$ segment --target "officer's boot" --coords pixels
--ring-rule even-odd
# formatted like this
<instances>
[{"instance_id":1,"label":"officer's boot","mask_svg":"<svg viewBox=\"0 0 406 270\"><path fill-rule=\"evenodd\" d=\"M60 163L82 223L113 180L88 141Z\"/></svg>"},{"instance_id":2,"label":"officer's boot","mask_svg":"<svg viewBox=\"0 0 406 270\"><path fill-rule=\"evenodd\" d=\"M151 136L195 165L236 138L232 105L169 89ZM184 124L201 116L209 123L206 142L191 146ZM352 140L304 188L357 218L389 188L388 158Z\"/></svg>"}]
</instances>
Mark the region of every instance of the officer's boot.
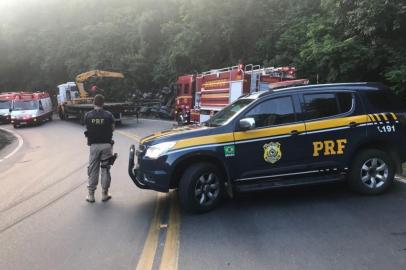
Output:
<instances>
[{"instance_id":1,"label":"officer's boot","mask_svg":"<svg viewBox=\"0 0 406 270\"><path fill-rule=\"evenodd\" d=\"M102 194L102 200L103 202L106 201L110 200L112 197L110 193L109 194L108 189L103 189Z\"/></svg>"},{"instance_id":2,"label":"officer's boot","mask_svg":"<svg viewBox=\"0 0 406 270\"><path fill-rule=\"evenodd\" d=\"M95 201L94 192L93 190L89 190L88 194L86 198L86 201L90 203L94 203Z\"/></svg>"}]
</instances>

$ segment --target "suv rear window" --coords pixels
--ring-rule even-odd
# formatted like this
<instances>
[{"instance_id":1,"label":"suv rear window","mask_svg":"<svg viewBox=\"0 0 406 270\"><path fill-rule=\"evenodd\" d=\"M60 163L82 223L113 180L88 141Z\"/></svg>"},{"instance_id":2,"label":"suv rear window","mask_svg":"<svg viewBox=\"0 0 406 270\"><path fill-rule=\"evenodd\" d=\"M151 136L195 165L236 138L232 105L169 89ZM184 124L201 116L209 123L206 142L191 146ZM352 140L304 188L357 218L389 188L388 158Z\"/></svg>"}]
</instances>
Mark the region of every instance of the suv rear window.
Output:
<instances>
[{"instance_id":1,"label":"suv rear window","mask_svg":"<svg viewBox=\"0 0 406 270\"><path fill-rule=\"evenodd\" d=\"M370 92L366 94L367 99L370 105L372 105L374 111L385 112L393 111L397 112L401 111L405 111L406 106L403 104L399 97L396 96L396 95L389 91L378 91L374 92Z\"/></svg>"},{"instance_id":2,"label":"suv rear window","mask_svg":"<svg viewBox=\"0 0 406 270\"><path fill-rule=\"evenodd\" d=\"M307 120L314 119L323 118L340 114L348 112L351 110L353 101L353 94L349 92L341 92L337 93L326 93L308 94L304 95L305 106L305 110L307 115Z\"/></svg>"}]
</instances>

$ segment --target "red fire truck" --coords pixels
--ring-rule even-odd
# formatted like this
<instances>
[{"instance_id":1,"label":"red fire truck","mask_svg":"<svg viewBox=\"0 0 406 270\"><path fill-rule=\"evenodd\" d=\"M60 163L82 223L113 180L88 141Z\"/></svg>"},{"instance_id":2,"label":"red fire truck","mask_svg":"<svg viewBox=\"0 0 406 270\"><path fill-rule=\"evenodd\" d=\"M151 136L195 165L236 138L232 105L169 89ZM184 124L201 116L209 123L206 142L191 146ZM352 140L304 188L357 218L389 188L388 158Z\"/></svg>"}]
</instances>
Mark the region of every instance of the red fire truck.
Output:
<instances>
[{"instance_id":1,"label":"red fire truck","mask_svg":"<svg viewBox=\"0 0 406 270\"><path fill-rule=\"evenodd\" d=\"M254 92L297 85L304 85L310 82L306 79L296 79L296 69L293 67L269 67L265 68L258 65L249 64L245 66L241 65L207 71L200 74L192 74L179 76L177 82L176 115L176 119L179 124L185 124L193 122L198 123L206 121L217 112L243 95L249 94Z\"/></svg>"}]
</instances>

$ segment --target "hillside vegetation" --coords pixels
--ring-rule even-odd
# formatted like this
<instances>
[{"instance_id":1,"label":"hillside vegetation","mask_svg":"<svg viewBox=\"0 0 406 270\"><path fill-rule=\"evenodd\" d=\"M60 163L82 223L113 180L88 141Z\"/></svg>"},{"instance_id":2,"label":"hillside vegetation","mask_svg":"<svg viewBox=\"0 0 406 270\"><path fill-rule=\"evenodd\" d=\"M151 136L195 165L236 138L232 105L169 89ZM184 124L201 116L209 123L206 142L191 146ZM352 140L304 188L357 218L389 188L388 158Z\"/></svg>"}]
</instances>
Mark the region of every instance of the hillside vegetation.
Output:
<instances>
[{"instance_id":1,"label":"hillside vegetation","mask_svg":"<svg viewBox=\"0 0 406 270\"><path fill-rule=\"evenodd\" d=\"M270 66L289 65L297 67L300 76L309 78L313 83L318 82L378 81L387 83L399 94L406 98L406 4L404 0L190 0L30 0L15 0L0 4L2 15L0 19L0 91L13 90L54 90L57 84L72 80L76 74L92 69L116 70L124 72L126 78L112 87L116 96L122 96L138 91L148 91L168 86L181 74L234 65L240 61Z\"/></svg>"}]
</instances>

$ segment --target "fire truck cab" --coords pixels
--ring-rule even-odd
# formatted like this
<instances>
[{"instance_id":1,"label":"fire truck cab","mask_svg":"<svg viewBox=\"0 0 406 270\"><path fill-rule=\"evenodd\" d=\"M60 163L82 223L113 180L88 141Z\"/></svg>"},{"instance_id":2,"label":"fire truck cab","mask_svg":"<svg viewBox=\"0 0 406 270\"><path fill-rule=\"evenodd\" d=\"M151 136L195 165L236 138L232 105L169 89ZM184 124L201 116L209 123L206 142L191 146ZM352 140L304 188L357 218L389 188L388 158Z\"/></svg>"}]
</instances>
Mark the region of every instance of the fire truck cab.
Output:
<instances>
[{"instance_id":1,"label":"fire truck cab","mask_svg":"<svg viewBox=\"0 0 406 270\"><path fill-rule=\"evenodd\" d=\"M229 104L241 97L241 96L260 91L291 86L302 85L306 85L309 81L306 79L296 79L296 69L293 67L269 67L265 68L258 65L249 64L245 66L241 65L234 66L221 69L215 69L198 74L183 75L178 77L177 84L176 113L176 119L179 124L199 123L207 121L209 118Z\"/></svg>"},{"instance_id":2,"label":"fire truck cab","mask_svg":"<svg viewBox=\"0 0 406 270\"><path fill-rule=\"evenodd\" d=\"M13 104L11 115L11 122L15 128L19 127L23 125L38 124L48 120L52 120L52 116L53 112L52 103L49 94L44 92L38 92L32 93L25 92L17 94L15 98Z\"/></svg>"},{"instance_id":3,"label":"fire truck cab","mask_svg":"<svg viewBox=\"0 0 406 270\"><path fill-rule=\"evenodd\" d=\"M11 114L13 103L13 101L18 93L16 92L2 92L4 93L0 93L0 123L10 123L11 118Z\"/></svg>"}]
</instances>

